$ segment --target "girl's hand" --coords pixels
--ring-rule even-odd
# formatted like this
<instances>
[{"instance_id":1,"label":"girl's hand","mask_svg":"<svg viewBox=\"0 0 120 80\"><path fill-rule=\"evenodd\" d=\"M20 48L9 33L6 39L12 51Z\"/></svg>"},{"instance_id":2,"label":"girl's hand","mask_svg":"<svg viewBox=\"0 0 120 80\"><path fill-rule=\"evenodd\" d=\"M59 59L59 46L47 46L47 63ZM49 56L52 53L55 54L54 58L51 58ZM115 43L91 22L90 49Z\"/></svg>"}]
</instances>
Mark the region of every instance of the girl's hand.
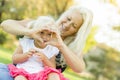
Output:
<instances>
[{"instance_id":1,"label":"girl's hand","mask_svg":"<svg viewBox=\"0 0 120 80\"><path fill-rule=\"evenodd\" d=\"M26 54L28 57L29 58L33 56L33 54L37 53L36 52L36 50L34 49L30 49Z\"/></svg>"},{"instance_id":2,"label":"girl's hand","mask_svg":"<svg viewBox=\"0 0 120 80\"><path fill-rule=\"evenodd\" d=\"M42 52L38 52L34 54L37 56L39 62L44 61L47 59L48 59L46 55L45 56Z\"/></svg>"}]
</instances>

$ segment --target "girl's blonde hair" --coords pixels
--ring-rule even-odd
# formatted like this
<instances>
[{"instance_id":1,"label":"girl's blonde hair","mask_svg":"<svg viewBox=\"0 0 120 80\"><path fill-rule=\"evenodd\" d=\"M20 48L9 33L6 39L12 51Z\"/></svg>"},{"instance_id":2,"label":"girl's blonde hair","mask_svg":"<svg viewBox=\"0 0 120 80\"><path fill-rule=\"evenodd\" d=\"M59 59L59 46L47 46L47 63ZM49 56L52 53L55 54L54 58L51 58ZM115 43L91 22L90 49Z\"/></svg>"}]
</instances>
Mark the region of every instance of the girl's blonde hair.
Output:
<instances>
[{"instance_id":1,"label":"girl's blonde hair","mask_svg":"<svg viewBox=\"0 0 120 80\"><path fill-rule=\"evenodd\" d=\"M85 8L81 7L71 7L70 9L65 12L65 16L68 12L69 15L69 12L74 11L76 10L80 12L80 16L81 14L83 18L83 23L76 34L77 35L67 37L64 41L73 52L75 52L79 57L80 55L81 54L83 49L86 42L86 40L91 29L92 25L92 23L93 15L91 11ZM64 17L64 14L63 15Z\"/></svg>"},{"instance_id":2,"label":"girl's blonde hair","mask_svg":"<svg viewBox=\"0 0 120 80\"><path fill-rule=\"evenodd\" d=\"M36 19L36 20L29 22L27 27L30 29L35 29L33 28L39 29L45 27L49 27L50 26L50 28L53 28L53 26L54 25L54 27L56 27L55 24L55 22L53 18L49 16L41 16ZM53 24L52 26L51 26L48 24Z\"/></svg>"}]
</instances>

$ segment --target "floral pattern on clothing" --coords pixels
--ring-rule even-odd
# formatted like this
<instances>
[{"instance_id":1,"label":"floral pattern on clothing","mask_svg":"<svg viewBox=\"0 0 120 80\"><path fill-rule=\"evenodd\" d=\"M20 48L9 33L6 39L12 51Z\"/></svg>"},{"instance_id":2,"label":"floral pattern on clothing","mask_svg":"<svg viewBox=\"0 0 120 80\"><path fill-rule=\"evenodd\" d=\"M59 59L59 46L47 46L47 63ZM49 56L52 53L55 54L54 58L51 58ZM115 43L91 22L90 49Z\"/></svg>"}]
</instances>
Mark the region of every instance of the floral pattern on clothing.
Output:
<instances>
[{"instance_id":1,"label":"floral pattern on clothing","mask_svg":"<svg viewBox=\"0 0 120 80\"><path fill-rule=\"evenodd\" d=\"M61 73L62 72L67 68L67 65L63 56L60 52L59 53L56 57L56 67L57 69L61 69Z\"/></svg>"}]
</instances>

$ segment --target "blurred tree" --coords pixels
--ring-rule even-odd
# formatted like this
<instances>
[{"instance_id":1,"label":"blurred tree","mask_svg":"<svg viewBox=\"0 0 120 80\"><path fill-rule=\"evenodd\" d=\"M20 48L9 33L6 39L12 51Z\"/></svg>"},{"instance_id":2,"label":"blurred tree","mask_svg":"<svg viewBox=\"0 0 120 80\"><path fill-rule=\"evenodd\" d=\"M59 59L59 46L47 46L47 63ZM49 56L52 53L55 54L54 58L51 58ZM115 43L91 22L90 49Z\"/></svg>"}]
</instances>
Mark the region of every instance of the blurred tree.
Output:
<instances>
[{"instance_id":1,"label":"blurred tree","mask_svg":"<svg viewBox=\"0 0 120 80\"><path fill-rule=\"evenodd\" d=\"M7 40L7 35L0 27L0 45L3 45Z\"/></svg>"},{"instance_id":2,"label":"blurred tree","mask_svg":"<svg viewBox=\"0 0 120 80\"><path fill-rule=\"evenodd\" d=\"M73 0L28 0L30 1L26 0L19 0L21 1L17 0L0 0L0 14L1 14L0 16L2 20L10 18L20 20L18 19L31 18L36 18L37 16L44 15L50 15L54 17L54 18L58 18L61 14L62 13L69 7L73 4Z\"/></svg>"},{"instance_id":3,"label":"blurred tree","mask_svg":"<svg viewBox=\"0 0 120 80\"><path fill-rule=\"evenodd\" d=\"M58 18L65 10L73 4L73 0L43 0L45 1L41 0L37 1L39 0L29 0L29 2L27 1L23 1L25 2L23 3L27 5L25 13L25 16L31 17L35 17L34 18L41 15L49 15L55 17L53 18ZM32 6L31 4L32 2Z\"/></svg>"},{"instance_id":4,"label":"blurred tree","mask_svg":"<svg viewBox=\"0 0 120 80\"><path fill-rule=\"evenodd\" d=\"M96 26L92 27L92 28L86 41L86 44L84 49L84 53L88 52L91 48L97 44L97 43L94 38L95 35L97 30L98 26Z\"/></svg>"},{"instance_id":5,"label":"blurred tree","mask_svg":"<svg viewBox=\"0 0 120 80\"><path fill-rule=\"evenodd\" d=\"M113 30L120 31L120 26L113 26Z\"/></svg>"},{"instance_id":6,"label":"blurred tree","mask_svg":"<svg viewBox=\"0 0 120 80\"><path fill-rule=\"evenodd\" d=\"M69 7L72 5L73 1L74 0L19 0L21 1L17 0L0 0L0 22L6 19L12 19L19 20L27 18L35 18L42 15L49 15L55 18L56 19ZM1 39L3 36L5 39L5 34L4 36L2 32L0 32L1 36L0 34Z\"/></svg>"},{"instance_id":7,"label":"blurred tree","mask_svg":"<svg viewBox=\"0 0 120 80\"><path fill-rule=\"evenodd\" d=\"M0 43L1 45L5 43L7 39L6 34L2 32L0 32Z\"/></svg>"},{"instance_id":8,"label":"blurred tree","mask_svg":"<svg viewBox=\"0 0 120 80\"><path fill-rule=\"evenodd\" d=\"M110 3L116 6L118 5L116 0L100 0L98 1L102 1L106 3Z\"/></svg>"},{"instance_id":9,"label":"blurred tree","mask_svg":"<svg viewBox=\"0 0 120 80\"><path fill-rule=\"evenodd\" d=\"M44 13L51 13L51 15L55 17L56 18L57 18L69 7L73 4L73 0L44 0L44 9ZM45 9L48 9L47 12Z\"/></svg>"},{"instance_id":10,"label":"blurred tree","mask_svg":"<svg viewBox=\"0 0 120 80\"><path fill-rule=\"evenodd\" d=\"M3 8L5 4L5 0L0 0L0 21L1 23L2 19Z\"/></svg>"},{"instance_id":11,"label":"blurred tree","mask_svg":"<svg viewBox=\"0 0 120 80\"><path fill-rule=\"evenodd\" d=\"M120 52L119 52L114 49L109 47L104 44L98 44L97 46L93 48L84 56L87 66L87 71L89 71L93 76L94 74L95 80L119 80L120 78L120 68L119 70L120 62L120 57L119 59L120 55Z\"/></svg>"}]
</instances>

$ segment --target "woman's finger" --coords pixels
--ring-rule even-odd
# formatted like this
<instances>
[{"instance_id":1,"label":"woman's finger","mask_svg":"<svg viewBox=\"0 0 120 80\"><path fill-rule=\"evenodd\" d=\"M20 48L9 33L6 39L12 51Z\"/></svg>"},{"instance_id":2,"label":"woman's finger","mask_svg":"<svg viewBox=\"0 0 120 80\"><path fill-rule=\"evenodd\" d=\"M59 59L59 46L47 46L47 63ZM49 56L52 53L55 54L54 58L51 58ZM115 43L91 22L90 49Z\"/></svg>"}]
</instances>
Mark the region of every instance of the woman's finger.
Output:
<instances>
[{"instance_id":1,"label":"woman's finger","mask_svg":"<svg viewBox=\"0 0 120 80\"><path fill-rule=\"evenodd\" d=\"M39 36L36 34L34 37L34 39L39 40L37 41L43 42L43 39Z\"/></svg>"}]
</instances>

